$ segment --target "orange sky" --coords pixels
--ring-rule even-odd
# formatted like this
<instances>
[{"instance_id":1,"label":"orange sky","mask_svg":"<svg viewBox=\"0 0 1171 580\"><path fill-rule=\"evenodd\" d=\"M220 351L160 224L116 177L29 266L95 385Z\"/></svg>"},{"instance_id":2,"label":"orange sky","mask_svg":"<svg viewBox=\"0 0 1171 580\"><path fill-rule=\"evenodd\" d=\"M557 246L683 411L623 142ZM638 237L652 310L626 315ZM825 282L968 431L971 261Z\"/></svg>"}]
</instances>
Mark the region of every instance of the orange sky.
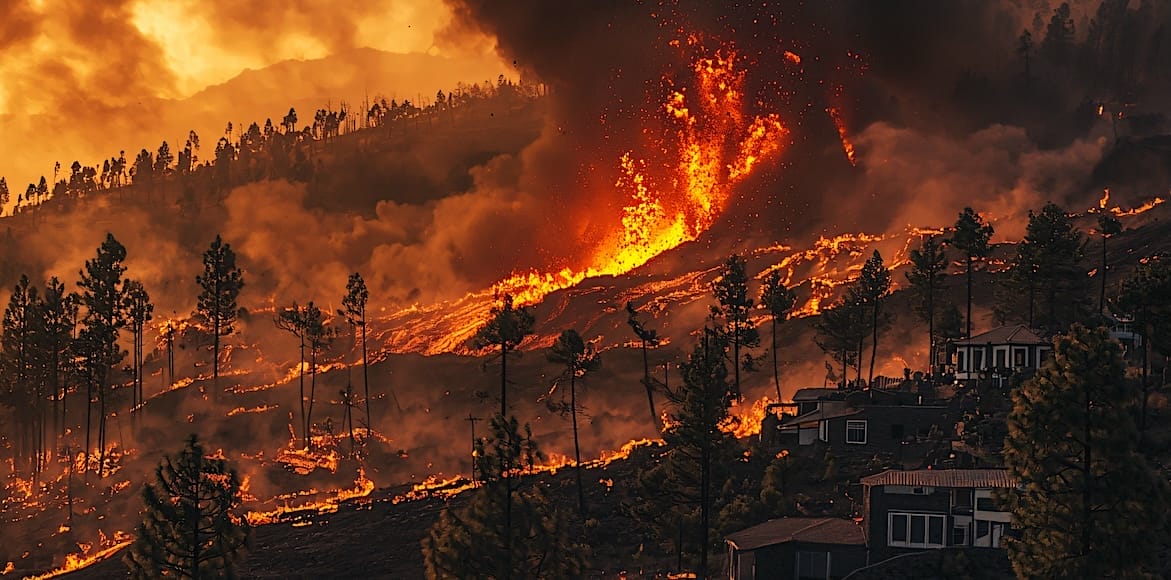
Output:
<instances>
[{"instance_id":1,"label":"orange sky","mask_svg":"<svg viewBox=\"0 0 1171 580\"><path fill-rule=\"evenodd\" d=\"M0 3L0 171L14 191L43 174L55 159L66 165L76 158L91 165L108 156L107 149L157 147L158 143L117 140L151 136L148 119L126 118L137 105L150 109L152 99L183 99L209 86L227 81L247 69L259 69L287 59L313 59L364 46L392 52L476 58L500 68L490 40L446 33L451 16L446 4L432 0L373 0L337 3L301 0L6 0ZM87 142L104 131L116 142L97 144ZM224 121L231 120L232 111L219 113ZM183 129L167 127L163 137ZM498 71L486 71L484 78L493 78Z\"/></svg>"}]
</instances>

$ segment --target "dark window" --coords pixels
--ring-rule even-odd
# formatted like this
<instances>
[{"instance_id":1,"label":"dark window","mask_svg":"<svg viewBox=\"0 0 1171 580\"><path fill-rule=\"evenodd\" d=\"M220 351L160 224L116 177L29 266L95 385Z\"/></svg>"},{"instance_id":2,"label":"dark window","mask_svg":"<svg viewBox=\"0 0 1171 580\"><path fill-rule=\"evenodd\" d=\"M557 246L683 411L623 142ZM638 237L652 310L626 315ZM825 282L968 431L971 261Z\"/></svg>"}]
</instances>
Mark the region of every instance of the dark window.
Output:
<instances>
[{"instance_id":1,"label":"dark window","mask_svg":"<svg viewBox=\"0 0 1171 580\"><path fill-rule=\"evenodd\" d=\"M928 544L937 545L944 545L944 518L928 518Z\"/></svg>"},{"instance_id":2,"label":"dark window","mask_svg":"<svg viewBox=\"0 0 1171 580\"><path fill-rule=\"evenodd\" d=\"M891 433L892 439L898 441L902 441L905 435L905 430L904 425L901 424L891 425Z\"/></svg>"},{"instance_id":3,"label":"dark window","mask_svg":"<svg viewBox=\"0 0 1171 580\"><path fill-rule=\"evenodd\" d=\"M867 441L867 421L863 420L848 420L846 423L846 443L851 444L865 444Z\"/></svg>"},{"instance_id":4,"label":"dark window","mask_svg":"<svg viewBox=\"0 0 1171 580\"><path fill-rule=\"evenodd\" d=\"M993 499L988 497L982 497L977 499L976 508L981 511L999 511Z\"/></svg>"},{"instance_id":5,"label":"dark window","mask_svg":"<svg viewBox=\"0 0 1171 580\"><path fill-rule=\"evenodd\" d=\"M955 526L952 531L951 546L967 546L967 526Z\"/></svg>"},{"instance_id":6,"label":"dark window","mask_svg":"<svg viewBox=\"0 0 1171 580\"><path fill-rule=\"evenodd\" d=\"M979 537L987 536L989 533L989 521L978 520L976 523L976 536Z\"/></svg>"},{"instance_id":7,"label":"dark window","mask_svg":"<svg viewBox=\"0 0 1171 580\"><path fill-rule=\"evenodd\" d=\"M995 366L998 368L1003 368L1007 367L1007 351L1005 350L997 349L995 352Z\"/></svg>"},{"instance_id":8,"label":"dark window","mask_svg":"<svg viewBox=\"0 0 1171 580\"><path fill-rule=\"evenodd\" d=\"M1023 367L1027 366L1027 349L1014 349L1013 352L1014 363L1014 367Z\"/></svg>"},{"instance_id":9,"label":"dark window","mask_svg":"<svg viewBox=\"0 0 1171 580\"><path fill-rule=\"evenodd\" d=\"M894 514L891 518L891 523L890 538L892 542L898 542L902 543L907 541L907 534L908 516L901 514Z\"/></svg>"},{"instance_id":10,"label":"dark window","mask_svg":"<svg viewBox=\"0 0 1171 580\"><path fill-rule=\"evenodd\" d=\"M972 489L961 489L953 489L953 505L957 507L972 507Z\"/></svg>"},{"instance_id":11,"label":"dark window","mask_svg":"<svg viewBox=\"0 0 1171 580\"><path fill-rule=\"evenodd\" d=\"M924 544L926 537L926 518L920 517L911 517L910 543L915 544Z\"/></svg>"}]
</instances>

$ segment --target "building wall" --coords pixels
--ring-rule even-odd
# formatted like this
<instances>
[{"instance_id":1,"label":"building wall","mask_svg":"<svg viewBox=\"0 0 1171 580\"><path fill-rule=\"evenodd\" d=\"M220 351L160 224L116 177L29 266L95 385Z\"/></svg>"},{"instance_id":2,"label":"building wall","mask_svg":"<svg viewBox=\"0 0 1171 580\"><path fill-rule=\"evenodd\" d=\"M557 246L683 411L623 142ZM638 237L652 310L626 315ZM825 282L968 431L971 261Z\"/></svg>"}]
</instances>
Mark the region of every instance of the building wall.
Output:
<instances>
[{"instance_id":1,"label":"building wall","mask_svg":"<svg viewBox=\"0 0 1171 580\"><path fill-rule=\"evenodd\" d=\"M890 546L889 513L931 514L944 516L943 540L946 546L996 548L1003 537L1009 534L1011 514L999 511L984 511L980 510L981 500L991 497L991 490L986 489L914 487L904 486L868 486L864 491L864 507L866 518L867 537L871 550L872 562L878 562L899 554L920 551L925 548L916 547ZM963 544L954 544L955 527L965 528ZM957 504L957 493L965 498Z\"/></svg>"},{"instance_id":2,"label":"building wall","mask_svg":"<svg viewBox=\"0 0 1171 580\"><path fill-rule=\"evenodd\" d=\"M830 571L831 578L842 578L855 570L868 564L866 546L810 543L798 542L789 542L758 548L747 555L742 551L732 551L730 561L745 563L731 570L733 580L779 580L797 578L797 552L829 553Z\"/></svg>"},{"instance_id":3,"label":"building wall","mask_svg":"<svg viewBox=\"0 0 1171 580\"><path fill-rule=\"evenodd\" d=\"M948 415L946 407L938 406L868 406L862 408L861 412L850 416L828 419L827 442L835 451L848 452L856 450L875 451L900 452L903 439L921 433L928 433L933 425L938 425L942 433L954 433L954 421ZM847 421L866 421L866 444L847 443Z\"/></svg>"}]
</instances>

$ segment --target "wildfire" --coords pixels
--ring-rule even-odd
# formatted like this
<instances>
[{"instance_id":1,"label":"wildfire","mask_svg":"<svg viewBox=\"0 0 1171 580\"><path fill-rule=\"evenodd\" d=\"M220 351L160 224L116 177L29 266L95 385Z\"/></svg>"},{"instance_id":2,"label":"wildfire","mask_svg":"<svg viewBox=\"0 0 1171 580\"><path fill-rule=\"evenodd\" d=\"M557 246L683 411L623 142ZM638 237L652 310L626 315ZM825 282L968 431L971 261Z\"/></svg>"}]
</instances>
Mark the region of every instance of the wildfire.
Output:
<instances>
[{"instance_id":1,"label":"wildfire","mask_svg":"<svg viewBox=\"0 0 1171 580\"><path fill-rule=\"evenodd\" d=\"M828 107L826 111L833 121L839 135L845 155L852 166L856 165L855 151L852 143L849 138L845 123L838 109L834 107Z\"/></svg>"},{"instance_id":2,"label":"wildfire","mask_svg":"<svg viewBox=\"0 0 1171 580\"><path fill-rule=\"evenodd\" d=\"M774 402L769 397L765 396L746 407L742 406L738 407L737 412L732 413L721 427L724 432L731 434L737 438L744 438L760 434L761 423L767 412L768 405Z\"/></svg>"},{"instance_id":3,"label":"wildfire","mask_svg":"<svg viewBox=\"0 0 1171 580\"><path fill-rule=\"evenodd\" d=\"M233 416L246 413L262 413L279 408L279 405L274 404L272 405L264 404L258 406L249 408L239 407L234 408L227 413L228 416Z\"/></svg>"},{"instance_id":4,"label":"wildfire","mask_svg":"<svg viewBox=\"0 0 1171 580\"><path fill-rule=\"evenodd\" d=\"M71 553L66 555L62 566L40 575L27 577L24 580L40 580L62 576L90 566L108 558L127 546L133 541L132 537L125 532L117 531L110 538L99 530L99 550L91 552L93 545L86 543L78 543L81 553Z\"/></svg>"},{"instance_id":5,"label":"wildfire","mask_svg":"<svg viewBox=\"0 0 1171 580\"><path fill-rule=\"evenodd\" d=\"M245 518L252 526L271 524L289 520L291 516L309 516L313 515L335 513L341 503L354 499L368 496L375 488L374 482L367 477L364 468L360 468L353 488L331 492L324 500L293 506L286 504L269 511L250 511L246 513ZM316 495L320 493L316 490L309 490L299 495Z\"/></svg>"},{"instance_id":6,"label":"wildfire","mask_svg":"<svg viewBox=\"0 0 1171 580\"><path fill-rule=\"evenodd\" d=\"M1124 210L1119 207L1112 208L1111 211L1116 217L1127 217L1137 215L1148 211L1159 205L1163 204L1166 200L1160 197L1155 197L1155 198L1135 208L1128 210Z\"/></svg>"}]
</instances>

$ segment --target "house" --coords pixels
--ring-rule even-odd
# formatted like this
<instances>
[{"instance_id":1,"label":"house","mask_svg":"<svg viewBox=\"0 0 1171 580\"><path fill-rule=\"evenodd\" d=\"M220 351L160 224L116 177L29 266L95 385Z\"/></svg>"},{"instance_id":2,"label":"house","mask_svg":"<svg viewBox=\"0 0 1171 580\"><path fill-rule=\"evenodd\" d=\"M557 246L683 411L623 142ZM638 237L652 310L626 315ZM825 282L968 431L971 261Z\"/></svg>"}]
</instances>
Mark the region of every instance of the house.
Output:
<instances>
[{"instance_id":1,"label":"house","mask_svg":"<svg viewBox=\"0 0 1171 580\"><path fill-rule=\"evenodd\" d=\"M803 389L794 396L800 415L784 416L777 427L783 440L792 440L795 434L796 443L801 446L823 443L838 454L859 451L868 453L881 452L900 453L904 443L924 438L935 428L942 433L953 433L955 421L947 407L910 392L873 389L865 391L846 391L832 390L828 393L818 393L818 399L797 401L797 395L815 389Z\"/></svg>"},{"instance_id":2,"label":"house","mask_svg":"<svg viewBox=\"0 0 1171 580\"><path fill-rule=\"evenodd\" d=\"M993 490L1017 487L1005 469L921 469L907 471L891 470L862 478L863 494L864 528L873 561L880 561L904 553L944 547L997 548L1010 527L1011 514L1002 510L993 499Z\"/></svg>"},{"instance_id":3,"label":"house","mask_svg":"<svg viewBox=\"0 0 1171 580\"><path fill-rule=\"evenodd\" d=\"M996 376L1002 378L1008 376L1009 372L1018 373L1030 373L1041 367L1050 355L1052 344L1024 325L1016 325L997 328L967 339L957 340L952 343L955 349L954 357L955 377L960 381L975 380L985 377Z\"/></svg>"},{"instance_id":4,"label":"house","mask_svg":"<svg viewBox=\"0 0 1171 580\"><path fill-rule=\"evenodd\" d=\"M835 518L813 518L787 517L772 520L729 535L725 540L728 550L728 577L735 580L813 579L841 578L868 563L866 542L862 526L851 520Z\"/></svg>"}]
</instances>

